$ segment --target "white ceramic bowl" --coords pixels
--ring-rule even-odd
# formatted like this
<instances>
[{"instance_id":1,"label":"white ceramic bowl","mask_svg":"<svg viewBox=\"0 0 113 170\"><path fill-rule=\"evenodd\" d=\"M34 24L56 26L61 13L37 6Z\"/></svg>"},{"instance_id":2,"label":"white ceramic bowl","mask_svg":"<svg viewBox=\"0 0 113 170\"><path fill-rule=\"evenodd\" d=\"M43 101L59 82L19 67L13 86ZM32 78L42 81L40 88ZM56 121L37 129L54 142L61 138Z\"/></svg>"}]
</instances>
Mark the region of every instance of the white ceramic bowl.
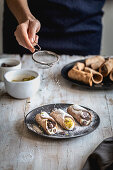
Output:
<instances>
[{"instance_id":1,"label":"white ceramic bowl","mask_svg":"<svg viewBox=\"0 0 113 170\"><path fill-rule=\"evenodd\" d=\"M1 58L0 60L0 81L4 81L4 74L9 71L14 70L21 69L21 62L19 60L11 58ZM11 65L15 65L14 66L8 67L2 67L1 65L4 63Z\"/></svg>"},{"instance_id":2,"label":"white ceramic bowl","mask_svg":"<svg viewBox=\"0 0 113 170\"><path fill-rule=\"evenodd\" d=\"M6 90L9 95L15 98L22 99L28 98L32 96L38 91L40 84L40 77L38 73L34 71L30 70L28 70L20 69L22 70L10 71L6 73L5 73L4 77L4 81ZM31 76L32 76L36 77L32 80L27 81L13 82L13 80L18 80L20 78L26 78Z\"/></svg>"}]
</instances>

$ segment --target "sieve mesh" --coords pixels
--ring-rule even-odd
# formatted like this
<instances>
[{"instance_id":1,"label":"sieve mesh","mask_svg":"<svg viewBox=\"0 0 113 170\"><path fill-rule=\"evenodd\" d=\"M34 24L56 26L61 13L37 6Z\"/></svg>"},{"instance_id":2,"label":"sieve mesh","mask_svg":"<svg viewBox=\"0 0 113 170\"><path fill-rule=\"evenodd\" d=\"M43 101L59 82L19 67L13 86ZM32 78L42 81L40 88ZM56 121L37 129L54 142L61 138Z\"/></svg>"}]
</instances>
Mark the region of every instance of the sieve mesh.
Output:
<instances>
[{"instance_id":1,"label":"sieve mesh","mask_svg":"<svg viewBox=\"0 0 113 170\"><path fill-rule=\"evenodd\" d=\"M33 54L32 58L35 62L39 64L43 65L47 66L46 65L51 67L53 65L57 62L59 61L59 57L56 53L49 51L37 51Z\"/></svg>"}]
</instances>

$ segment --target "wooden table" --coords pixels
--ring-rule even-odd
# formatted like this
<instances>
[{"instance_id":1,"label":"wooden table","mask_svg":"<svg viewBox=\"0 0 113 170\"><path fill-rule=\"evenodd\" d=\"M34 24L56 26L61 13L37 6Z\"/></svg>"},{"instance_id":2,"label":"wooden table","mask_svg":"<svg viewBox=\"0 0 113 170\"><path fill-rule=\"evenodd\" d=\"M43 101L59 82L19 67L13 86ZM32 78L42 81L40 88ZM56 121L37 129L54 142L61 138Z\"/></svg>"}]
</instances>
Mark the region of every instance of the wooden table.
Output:
<instances>
[{"instance_id":1,"label":"wooden table","mask_svg":"<svg viewBox=\"0 0 113 170\"><path fill-rule=\"evenodd\" d=\"M41 80L42 78L40 89L35 96L29 99L25 100L18 100L11 97L7 94L4 87L4 83L0 83L0 170L64 170L81 170L86 160L89 155L97 146L102 140L108 137L113 136L113 91L111 90L94 91L92 90L80 89L71 83L66 80L62 78L60 73L63 66L68 63L74 61L78 59L82 59L84 57L74 56L61 56L59 63L55 66L49 69L43 70L39 69L33 62L31 56L25 55L21 59L23 66L23 68L37 70L41 75ZM45 104L56 103L75 103L83 105L88 107L92 109L97 112L100 117L101 121L99 127L92 133L82 137L70 139L62 140L55 140L51 139L43 138L28 131L24 123L24 116L31 110L37 107ZM16 55L8 57L14 57L19 58L19 56ZM7 57L2 55L0 57Z\"/></svg>"}]
</instances>

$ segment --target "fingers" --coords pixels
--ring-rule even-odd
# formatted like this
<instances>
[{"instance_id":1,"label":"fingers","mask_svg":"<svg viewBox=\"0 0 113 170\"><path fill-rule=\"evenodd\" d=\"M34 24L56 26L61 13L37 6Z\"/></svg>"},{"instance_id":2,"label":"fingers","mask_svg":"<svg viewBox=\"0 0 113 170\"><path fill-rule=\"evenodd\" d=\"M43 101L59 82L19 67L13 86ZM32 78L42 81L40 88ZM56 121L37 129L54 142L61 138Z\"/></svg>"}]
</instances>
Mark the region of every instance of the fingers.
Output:
<instances>
[{"instance_id":1,"label":"fingers","mask_svg":"<svg viewBox=\"0 0 113 170\"><path fill-rule=\"evenodd\" d=\"M28 49L32 52L36 51L34 49L34 48L29 39L28 36L27 32L29 24L29 21L25 21L27 22L21 24L18 26L17 27L17 28L14 34L16 38L16 39L20 45Z\"/></svg>"},{"instance_id":2,"label":"fingers","mask_svg":"<svg viewBox=\"0 0 113 170\"><path fill-rule=\"evenodd\" d=\"M36 38L36 34L40 29L40 22L36 20L32 21L30 21L29 24L28 36L32 44L33 42L34 44L34 42Z\"/></svg>"},{"instance_id":3,"label":"fingers","mask_svg":"<svg viewBox=\"0 0 113 170\"><path fill-rule=\"evenodd\" d=\"M40 26L39 22L37 22L31 21L35 23L31 23L28 19L27 21L17 26L17 28L15 32L14 33L15 36L17 41L18 41L19 45L20 45L28 49L33 53L35 50L34 45L37 43L38 43L38 35L36 35L37 30L41 29L40 28ZM32 41L30 40L32 37ZM34 43L35 40L35 44Z\"/></svg>"}]
</instances>

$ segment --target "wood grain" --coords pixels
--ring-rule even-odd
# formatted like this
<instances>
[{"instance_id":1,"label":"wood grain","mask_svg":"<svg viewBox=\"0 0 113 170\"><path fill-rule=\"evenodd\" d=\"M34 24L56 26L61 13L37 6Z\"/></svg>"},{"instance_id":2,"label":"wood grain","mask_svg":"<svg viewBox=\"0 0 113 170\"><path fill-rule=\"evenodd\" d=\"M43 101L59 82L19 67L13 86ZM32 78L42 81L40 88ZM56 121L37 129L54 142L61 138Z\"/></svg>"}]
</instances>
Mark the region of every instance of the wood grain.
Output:
<instances>
[{"instance_id":1,"label":"wood grain","mask_svg":"<svg viewBox=\"0 0 113 170\"><path fill-rule=\"evenodd\" d=\"M32 69L39 72L41 76L41 83L39 91L31 98L26 100L20 100L14 99L7 95L3 84L0 84L0 112L1 116L0 123L0 154L0 168L5 170L9 168L19 170L41 170L39 169L48 170L60 170L81 170L86 160L89 155L97 146L102 140L108 137L113 135L113 116L112 112L113 108L113 91L95 91L91 90L81 89L77 87L63 78L62 78L60 73L62 68L65 64L69 63L78 59L83 59L83 57L77 56L68 56L62 55L58 64L53 67L49 69L39 69L33 62L30 55L24 55L22 59L23 67L27 69ZM99 127L92 133L86 136L81 137L72 139L62 140L56 140L43 138L28 131L25 126L23 121L26 114L33 109L40 106L45 104L56 103L61 103L76 103L90 108L97 112L100 117L101 121Z\"/></svg>"}]
</instances>

